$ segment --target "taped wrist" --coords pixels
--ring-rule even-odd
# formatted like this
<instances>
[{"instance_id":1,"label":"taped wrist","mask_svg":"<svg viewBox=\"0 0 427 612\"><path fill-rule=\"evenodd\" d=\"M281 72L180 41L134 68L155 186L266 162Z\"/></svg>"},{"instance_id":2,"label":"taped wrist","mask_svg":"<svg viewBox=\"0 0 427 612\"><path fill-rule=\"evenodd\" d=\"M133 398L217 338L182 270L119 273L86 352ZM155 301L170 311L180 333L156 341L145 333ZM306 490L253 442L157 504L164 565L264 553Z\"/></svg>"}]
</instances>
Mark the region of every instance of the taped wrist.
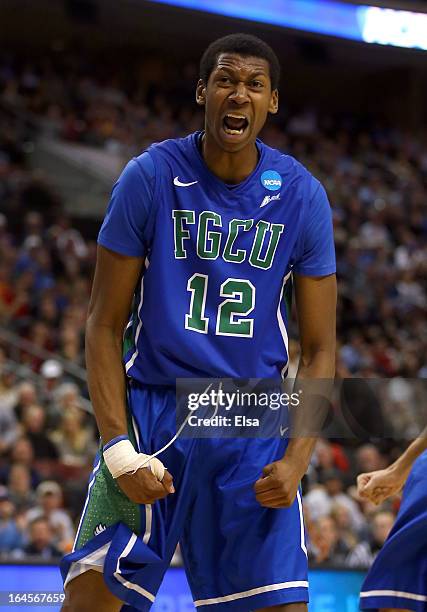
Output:
<instances>
[{"instance_id":1,"label":"taped wrist","mask_svg":"<svg viewBox=\"0 0 427 612\"><path fill-rule=\"evenodd\" d=\"M103 448L103 456L106 464L113 478L115 479L124 474L129 473L133 474L139 469L144 467L149 468L159 481L163 481L164 473L166 468L160 460L147 454L136 452L132 444L127 436L121 435L108 442Z\"/></svg>"}]
</instances>

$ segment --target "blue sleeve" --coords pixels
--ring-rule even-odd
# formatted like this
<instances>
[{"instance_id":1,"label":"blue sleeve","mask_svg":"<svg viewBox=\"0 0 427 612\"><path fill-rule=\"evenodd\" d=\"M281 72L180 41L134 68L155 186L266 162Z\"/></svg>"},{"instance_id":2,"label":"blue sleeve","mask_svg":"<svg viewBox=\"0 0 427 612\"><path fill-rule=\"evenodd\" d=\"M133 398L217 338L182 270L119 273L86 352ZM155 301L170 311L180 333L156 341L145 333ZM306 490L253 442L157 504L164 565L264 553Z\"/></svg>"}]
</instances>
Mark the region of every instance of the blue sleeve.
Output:
<instances>
[{"instance_id":1,"label":"blue sleeve","mask_svg":"<svg viewBox=\"0 0 427 612\"><path fill-rule=\"evenodd\" d=\"M125 168L113 188L109 205L98 236L98 244L123 255L139 257L145 256L147 249L145 235L145 231L153 200L155 173L153 160L147 151L137 158L132 159Z\"/></svg>"},{"instance_id":2,"label":"blue sleeve","mask_svg":"<svg viewBox=\"0 0 427 612\"><path fill-rule=\"evenodd\" d=\"M324 188L317 179L312 178L310 198L307 214L304 224L300 253L294 266L294 271L298 274L306 276L325 276L336 272L335 250L333 233L332 214L331 208Z\"/></svg>"}]
</instances>

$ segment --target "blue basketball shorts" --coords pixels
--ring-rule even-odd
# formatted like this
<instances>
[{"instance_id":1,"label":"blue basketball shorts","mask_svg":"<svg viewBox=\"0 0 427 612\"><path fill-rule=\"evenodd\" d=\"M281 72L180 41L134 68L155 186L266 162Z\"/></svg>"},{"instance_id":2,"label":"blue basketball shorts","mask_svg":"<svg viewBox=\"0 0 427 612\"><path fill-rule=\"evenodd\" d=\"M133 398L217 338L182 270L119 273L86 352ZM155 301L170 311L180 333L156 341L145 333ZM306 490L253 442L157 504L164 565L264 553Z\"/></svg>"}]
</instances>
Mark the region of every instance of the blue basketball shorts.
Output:
<instances>
[{"instance_id":1,"label":"blue basketball shorts","mask_svg":"<svg viewBox=\"0 0 427 612\"><path fill-rule=\"evenodd\" d=\"M401 507L395 524L390 534L368 574L362 587L360 606L362 610L377 610L383 608L406 609L417 612L427 612L427 452L424 452L415 462L404 489Z\"/></svg>"},{"instance_id":2,"label":"blue basketball shorts","mask_svg":"<svg viewBox=\"0 0 427 612\"><path fill-rule=\"evenodd\" d=\"M169 389L149 389L134 383L129 388L128 404L130 412L129 434L139 452L151 454L166 447L158 456L173 476L176 493L151 505L142 506L133 503L124 495L109 473L100 453L89 481L88 492L73 551L62 560L61 569L65 584L88 569L102 571L108 588L129 606L126 610L149 610L179 542L195 606L200 611L246 612L264 607L287 603L308 601L307 557L300 491L292 507L285 509L270 509L262 507L255 499L254 484L261 475L264 466L282 457L286 448L286 439L184 439L179 437L168 446L176 431L175 392Z\"/></svg>"}]
</instances>

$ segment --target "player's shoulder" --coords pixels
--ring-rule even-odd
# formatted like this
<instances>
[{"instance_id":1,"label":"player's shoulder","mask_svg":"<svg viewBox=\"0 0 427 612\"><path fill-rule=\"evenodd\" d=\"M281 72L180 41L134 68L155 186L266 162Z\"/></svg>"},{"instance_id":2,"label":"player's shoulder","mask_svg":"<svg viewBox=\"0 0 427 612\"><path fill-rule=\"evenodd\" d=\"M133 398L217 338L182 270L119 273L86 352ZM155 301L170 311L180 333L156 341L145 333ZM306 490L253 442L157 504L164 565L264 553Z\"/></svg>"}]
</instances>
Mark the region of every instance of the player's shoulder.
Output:
<instances>
[{"instance_id":1,"label":"player's shoulder","mask_svg":"<svg viewBox=\"0 0 427 612\"><path fill-rule=\"evenodd\" d=\"M146 152L154 158L158 156L165 158L173 157L179 154L189 154L193 145L194 138L196 137L197 133L193 133L184 137L167 139L159 142L156 142L150 145Z\"/></svg>"},{"instance_id":2,"label":"player's shoulder","mask_svg":"<svg viewBox=\"0 0 427 612\"><path fill-rule=\"evenodd\" d=\"M261 146L264 150L264 154L266 159L270 165L275 166L275 169L279 172L290 173L298 176L308 181L316 180L308 169L299 161L294 157L270 146L261 141L258 141Z\"/></svg>"},{"instance_id":3,"label":"player's shoulder","mask_svg":"<svg viewBox=\"0 0 427 612\"><path fill-rule=\"evenodd\" d=\"M259 141L264 150L266 159L268 160L268 164L281 174L287 174L303 180L309 187L311 192L317 190L320 185L320 181L313 176L312 174L301 162L291 155L283 152L275 148L271 147L263 142Z\"/></svg>"}]
</instances>

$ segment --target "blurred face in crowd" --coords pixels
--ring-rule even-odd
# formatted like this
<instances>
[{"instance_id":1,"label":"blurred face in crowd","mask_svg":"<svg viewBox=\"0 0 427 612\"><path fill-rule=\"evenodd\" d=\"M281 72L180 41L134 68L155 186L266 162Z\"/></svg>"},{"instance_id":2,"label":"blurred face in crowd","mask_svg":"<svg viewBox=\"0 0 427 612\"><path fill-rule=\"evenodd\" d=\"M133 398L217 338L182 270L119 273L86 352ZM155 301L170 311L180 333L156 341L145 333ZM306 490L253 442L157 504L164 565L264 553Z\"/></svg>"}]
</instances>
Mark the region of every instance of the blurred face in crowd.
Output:
<instances>
[{"instance_id":1,"label":"blurred face in crowd","mask_svg":"<svg viewBox=\"0 0 427 612\"><path fill-rule=\"evenodd\" d=\"M269 63L264 59L253 57L247 57L231 53L220 53L217 59L216 65L209 77L207 84L200 80L197 87L196 99L198 104L205 107L205 123L206 137L210 136L223 151L230 152L238 152L248 146L252 147L258 135L265 123L268 113L276 113L278 109L278 91L271 89Z\"/></svg>"},{"instance_id":2,"label":"blurred face in crowd","mask_svg":"<svg viewBox=\"0 0 427 612\"><path fill-rule=\"evenodd\" d=\"M30 490L31 486L29 469L25 466L20 464L15 464L10 468L9 479L9 489L19 495L27 494Z\"/></svg>"},{"instance_id":3,"label":"blurred face in crowd","mask_svg":"<svg viewBox=\"0 0 427 612\"><path fill-rule=\"evenodd\" d=\"M25 406L33 404L37 402L37 396L35 386L31 383L25 382L20 385L19 390L19 401L21 405Z\"/></svg>"},{"instance_id":4,"label":"blurred face in crowd","mask_svg":"<svg viewBox=\"0 0 427 612\"><path fill-rule=\"evenodd\" d=\"M45 413L43 407L36 405L34 405L27 408L26 409L23 416L23 423L27 431L34 433L40 432L44 429L45 419Z\"/></svg>"},{"instance_id":5,"label":"blurred face in crowd","mask_svg":"<svg viewBox=\"0 0 427 612\"><path fill-rule=\"evenodd\" d=\"M62 498L61 494L52 492L48 492L41 496L41 505L45 513L49 513L61 507L62 502Z\"/></svg>"},{"instance_id":6,"label":"blurred face in crowd","mask_svg":"<svg viewBox=\"0 0 427 612\"><path fill-rule=\"evenodd\" d=\"M338 539L338 533L336 524L332 517L327 516L320 518L317 522L317 527L318 533L325 545L331 550L336 544Z\"/></svg>"},{"instance_id":7,"label":"blurred face in crowd","mask_svg":"<svg viewBox=\"0 0 427 612\"><path fill-rule=\"evenodd\" d=\"M316 455L318 463L322 468L329 469L333 467L333 455L331 446L327 440L319 439L316 446Z\"/></svg>"},{"instance_id":8,"label":"blurred face in crowd","mask_svg":"<svg viewBox=\"0 0 427 612\"><path fill-rule=\"evenodd\" d=\"M34 453L33 448L30 441L26 438L19 438L12 449L12 461L22 463L26 465L31 465L34 457Z\"/></svg>"},{"instance_id":9,"label":"blurred face in crowd","mask_svg":"<svg viewBox=\"0 0 427 612\"><path fill-rule=\"evenodd\" d=\"M342 493L343 485L339 478L331 478L325 481L325 487L329 495L332 496L338 495L341 491Z\"/></svg>"},{"instance_id":10,"label":"blurred face in crowd","mask_svg":"<svg viewBox=\"0 0 427 612\"><path fill-rule=\"evenodd\" d=\"M0 499L0 520L7 520L11 518L13 516L14 512L14 506L12 502L10 500L6 499L2 499L1 501Z\"/></svg>"},{"instance_id":11,"label":"blurred face in crowd","mask_svg":"<svg viewBox=\"0 0 427 612\"><path fill-rule=\"evenodd\" d=\"M44 519L35 521L31 524L30 531L30 538L35 547L42 550L51 543L52 537L52 533L48 522Z\"/></svg>"},{"instance_id":12,"label":"blurred face in crowd","mask_svg":"<svg viewBox=\"0 0 427 612\"><path fill-rule=\"evenodd\" d=\"M74 406L70 406L64 414L62 418L62 428L65 434L73 434L77 432L81 429L82 421L83 414L81 410Z\"/></svg>"},{"instance_id":13,"label":"blurred face in crowd","mask_svg":"<svg viewBox=\"0 0 427 612\"><path fill-rule=\"evenodd\" d=\"M387 538L392 528L395 519L394 515L390 512L381 512L375 516L373 522L372 527L372 531L374 539L376 543L382 546Z\"/></svg>"},{"instance_id":14,"label":"blurred face in crowd","mask_svg":"<svg viewBox=\"0 0 427 612\"><path fill-rule=\"evenodd\" d=\"M384 462L378 450L373 445L367 444L358 449L357 454L357 460L359 471L364 472L368 472L375 471L384 467Z\"/></svg>"},{"instance_id":15,"label":"blurred face in crowd","mask_svg":"<svg viewBox=\"0 0 427 612\"><path fill-rule=\"evenodd\" d=\"M341 529L348 529L351 525L351 520L350 513L347 507L339 504L335 504L333 508L333 517L335 520L337 526Z\"/></svg>"}]
</instances>

